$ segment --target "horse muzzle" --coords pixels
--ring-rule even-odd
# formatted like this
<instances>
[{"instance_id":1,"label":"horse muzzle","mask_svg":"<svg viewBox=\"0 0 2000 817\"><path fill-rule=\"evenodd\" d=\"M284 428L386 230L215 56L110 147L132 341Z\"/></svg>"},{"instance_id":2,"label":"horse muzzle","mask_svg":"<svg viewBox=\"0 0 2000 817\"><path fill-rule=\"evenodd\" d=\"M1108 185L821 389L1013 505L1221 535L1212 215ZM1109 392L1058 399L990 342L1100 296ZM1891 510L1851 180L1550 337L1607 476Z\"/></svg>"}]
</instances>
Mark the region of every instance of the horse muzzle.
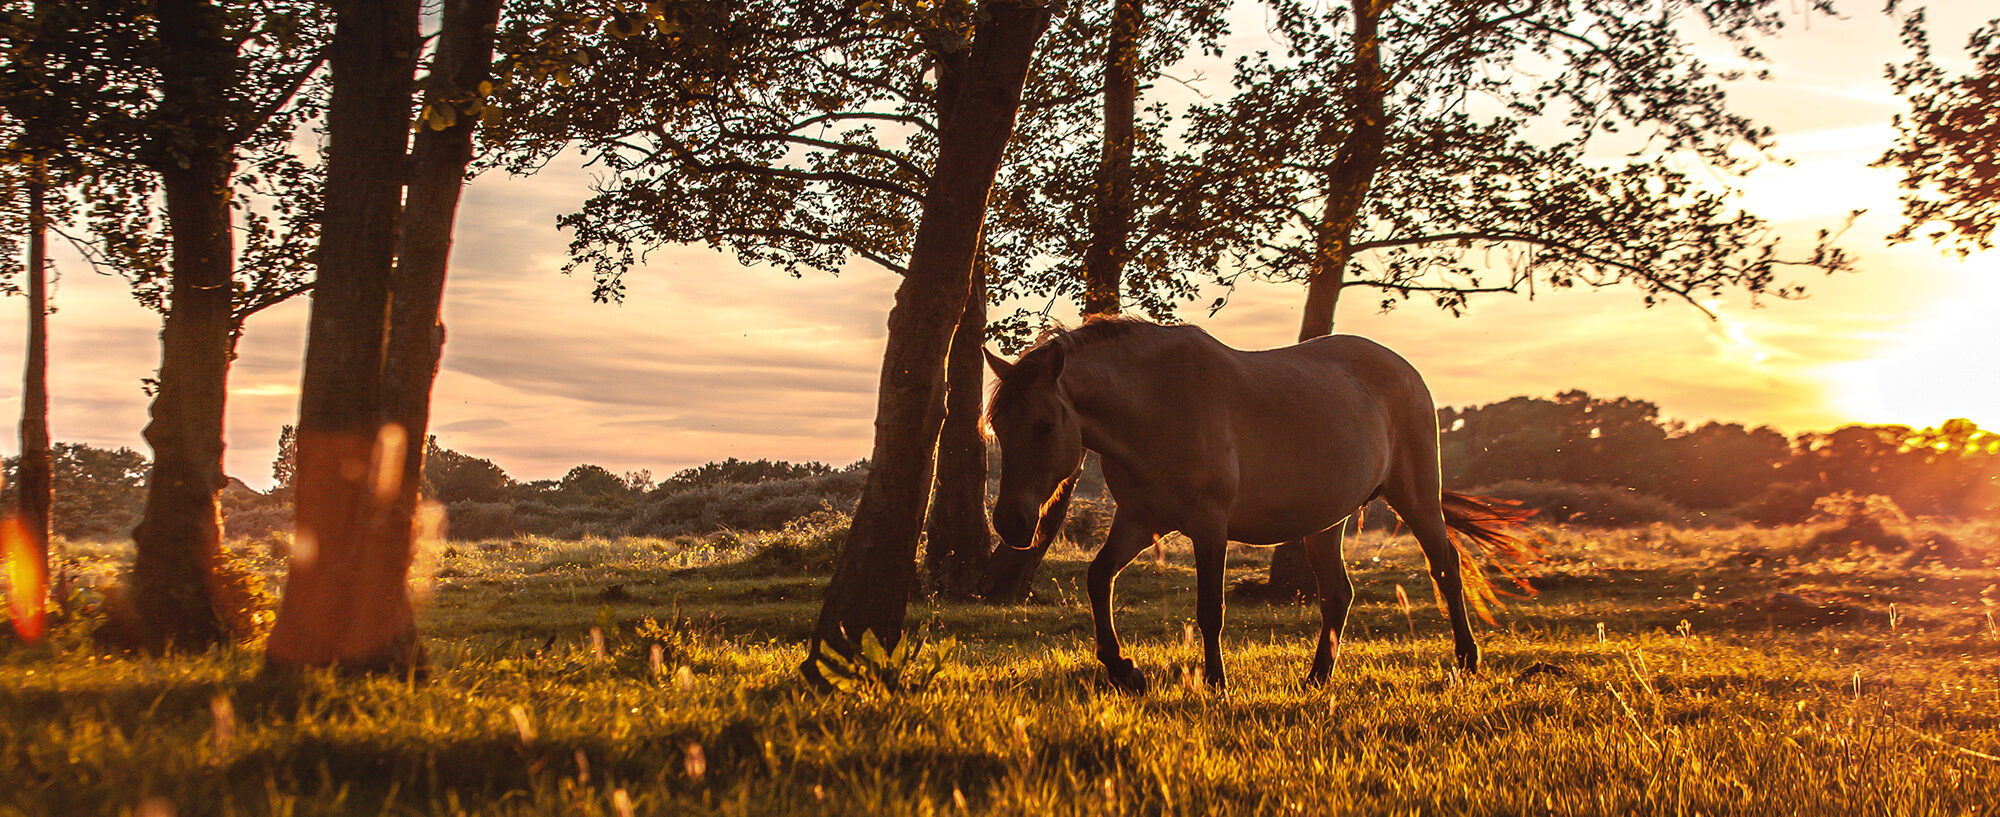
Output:
<instances>
[{"instance_id":1,"label":"horse muzzle","mask_svg":"<svg viewBox=\"0 0 2000 817\"><path fill-rule=\"evenodd\" d=\"M1031 508L1023 508L1003 510L996 505L993 512L993 526L1003 545L1016 550L1028 550L1033 548L1032 538L1038 522L1035 510Z\"/></svg>"}]
</instances>

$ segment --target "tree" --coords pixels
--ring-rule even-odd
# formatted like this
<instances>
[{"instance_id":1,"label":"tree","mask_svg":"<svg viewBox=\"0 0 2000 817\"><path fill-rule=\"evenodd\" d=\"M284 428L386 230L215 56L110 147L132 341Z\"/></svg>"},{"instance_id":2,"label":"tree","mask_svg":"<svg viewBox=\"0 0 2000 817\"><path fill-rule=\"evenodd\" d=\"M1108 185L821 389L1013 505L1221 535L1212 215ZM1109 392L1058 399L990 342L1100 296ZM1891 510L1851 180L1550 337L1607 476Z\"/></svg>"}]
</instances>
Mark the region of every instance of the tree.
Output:
<instances>
[{"instance_id":1,"label":"tree","mask_svg":"<svg viewBox=\"0 0 2000 817\"><path fill-rule=\"evenodd\" d=\"M0 151L6 170L0 177L0 197L5 199L4 253L0 269L10 291L25 291L28 313L22 409L19 431L22 452L16 473L17 521L28 540L26 557L48 566L53 493L47 383L48 239L51 229L51 198L58 213L66 209L59 191L74 175L75 143L84 140L82 117L67 109L59 94L70 89L57 76L60 69L76 60L74 42L62 30L70 22L68 10L43 1L5 9L9 16L0 25L0 49L8 58L0 71L0 108L7 115L0 123L0 136L6 143ZM19 244L26 244L25 264L12 257ZM22 558L24 554L10 553L7 558ZM16 273L25 286L15 286Z\"/></svg>"},{"instance_id":2,"label":"tree","mask_svg":"<svg viewBox=\"0 0 2000 817\"><path fill-rule=\"evenodd\" d=\"M272 466L272 473L274 485L272 493L288 497L294 492L297 466L297 437L295 425L285 424L281 429Z\"/></svg>"},{"instance_id":3,"label":"tree","mask_svg":"<svg viewBox=\"0 0 2000 817\"><path fill-rule=\"evenodd\" d=\"M566 500L572 502L621 502L630 498L632 493L623 479L601 466L586 464L573 467L558 483L557 491Z\"/></svg>"},{"instance_id":4,"label":"tree","mask_svg":"<svg viewBox=\"0 0 2000 817\"><path fill-rule=\"evenodd\" d=\"M1992 113L2000 107L2000 18L1989 22L1968 35L1966 49L1975 66L1969 74L1953 78L1933 61L1924 11L1918 8L1904 18L1903 41L1914 53L1909 61L1889 71L1896 93L1909 101L1912 110L1893 119L1899 138L1875 164L1904 172L1902 203L1906 223L1889 237L1892 242L1911 241L1922 229L1933 242L1951 241L1958 255L1992 248L1994 224L2000 221L2000 121Z\"/></svg>"},{"instance_id":5,"label":"tree","mask_svg":"<svg viewBox=\"0 0 2000 817\"><path fill-rule=\"evenodd\" d=\"M51 496L50 531L70 541L125 539L143 507L148 462L142 454L127 448L103 449L83 443L55 443L51 449ZM9 457L5 462L7 494L15 494L20 488L20 457Z\"/></svg>"},{"instance_id":6,"label":"tree","mask_svg":"<svg viewBox=\"0 0 2000 817\"><path fill-rule=\"evenodd\" d=\"M1700 509L1720 509L1742 504L1765 493L1789 458L1790 444L1783 434L1768 426L1747 429L1742 424L1710 422L1669 441L1672 465L1658 487L1659 495L1688 507Z\"/></svg>"},{"instance_id":7,"label":"tree","mask_svg":"<svg viewBox=\"0 0 2000 817\"><path fill-rule=\"evenodd\" d=\"M223 486L221 433L228 366L244 318L303 289L304 244L316 216L315 197L297 194L310 169L289 151L294 130L314 109L307 89L318 60L308 44L317 16L313 6L163 0L158 2L30 3L28 14L10 14L0 33L12 46L27 43L38 55L27 69L0 73L0 97L27 103L9 109L25 130L44 132L41 167L57 167L87 218L92 240L76 239L93 265L129 277L140 300L164 313L161 368L148 385L155 401L145 435L155 454L144 520L136 530L131 594L147 633L139 634L142 644L200 646L228 637L210 602L211 562L219 548L216 496Z\"/></svg>"},{"instance_id":8,"label":"tree","mask_svg":"<svg viewBox=\"0 0 2000 817\"><path fill-rule=\"evenodd\" d=\"M1380 290L1384 310L1417 294L1458 315L1478 293L1624 285L1640 289L1647 305L1674 298L1704 310L1697 298L1730 289L1789 298L1800 290L1776 277L1785 264L1842 270L1850 263L1825 229L1809 254L1785 259L1768 224L1729 205L1728 192L1707 189L1668 160L1698 163L1707 174L1725 179L1774 147L1770 132L1728 109L1719 81L1733 76L1697 59L1685 28L1696 24L1738 47L1749 65L1761 60L1750 38L1777 32L1783 23L1765 0L1674 0L1643 13L1617 1L1464 3L1358 0L1329 15L1292 0L1270 0L1286 51L1281 59L1263 53L1237 61L1234 97L1190 111L1189 137L1202 157L1189 182L1205 192L1190 239L1212 250L1206 263L1226 282L1242 274L1307 283L1299 340L1332 333L1337 303L1350 286ZM1304 592L1312 586L1298 546L1274 554L1271 584ZM1590 151L1615 146L1633 155L1623 164L1596 161Z\"/></svg>"},{"instance_id":9,"label":"tree","mask_svg":"<svg viewBox=\"0 0 2000 817\"><path fill-rule=\"evenodd\" d=\"M1085 315L1121 313L1127 304L1157 319L1173 321L1173 304L1193 294L1185 243L1161 238L1177 228L1166 216L1176 173L1165 135L1170 119L1157 103L1139 118L1141 82L1151 83L1198 42L1205 52L1218 53L1225 5L1211 0L1157 0L1150 13L1142 0L1111 0L1087 13L1070 15L1049 39L1028 94L1032 111L1018 130L1015 157L1003 171L989 230L1000 249L993 253L993 278L1000 298L1076 296ZM970 587L986 598L1008 602L1026 597L1049 543L1027 550L999 549L989 555L969 549L947 555L975 561L956 572L981 577ZM995 327L1003 345L1016 345L1047 318L1018 309ZM1077 123L1089 121L1090 112L1066 100L1098 98L1102 136L1096 141L1076 137ZM946 435L971 440L978 420L947 414ZM968 360L964 365L984 373L983 361ZM970 470L975 463L965 455L958 467Z\"/></svg>"},{"instance_id":10,"label":"tree","mask_svg":"<svg viewBox=\"0 0 2000 817\"><path fill-rule=\"evenodd\" d=\"M334 2L336 26L330 51L334 85L328 111L326 214L322 239L302 389L298 439L296 519L299 542L266 657L272 668L336 665L351 671L408 669L424 664L406 582L413 555L430 394L444 338L439 312L456 209L471 154L472 128L484 111L499 0L449 0L444 5L431 72L424 82L422 125L411 145L414 74L420 43L416 0Z\"/></svg>"},{"instance_id":11,"label":"tree","mask_svg":"<svg viewBox=\"0 0 2000 817\"><path fill-rule=\"evenodd\" d=\"M483 502L498 502L507 499L515 484L514 480L490 460L469 456L438 445L435 436L428 440L423 463L425 495L434 501L447 504L460 501Z\"/></svg>"},{"instance_id":12,"label":"tree","mask_svg":"<svg viewBox=\"0 0 2000 817\"><path fill-rule=\"evenodd\" d=\"M944 366L952 336L964 312L990 192L1012 132L1035 49L1050 20L1050 11L1021 2L987 0L967 22L972 32L963 47L938 53L939 147L905 274L890 315L869 473L801 668L808 680L825 683L820 654L828 648L851 656L868 633L888 648L900 641L934 464L932 457L942 423Z\"/></svg>"},{"instance_id":13,"label":"tree","mask_svg":"<svg viewBox=\"0 0 2000 817\"><path fill-rule=\"evenodd\" d=\"M943 106L928 70L964 48L971 2L935 4L865 4L855 10L791 3L754 3L728 10L704 3L669 4L657 15L619 16L611 6L565 4L562 11L517 18L507 39L514 74L532 77L509 91L505 144L511 168L529 170L566 145L579 145L608 176L581 209L560 221L575 233L570 268L591 270L601 299L621 298L625 273L650 248L672 243L702 243L731 250L744 263L770 263L797 275L811 268L835 273L858 257L904 274L939 149ZM983 521L984 448L959 446L936 474L939 514L932 545L981 562L990 543ZM1074 71L1039 72L1024 117L1054 129L1089 96L1070 92ZM975 349L962 346L950 390L974 403L946 416L953 438L975 437L983 373ZM1035 219L988 217L984 235L1015 230ZM976 565L952 571L963 593L977 586ZM1040 252L1027 242L1001 242L1027 259ZM984 320L984 304L975 304L963 320ZM613 22L596 29L593 21L608 14ZM1079 27L1069 41L1087 42Z\"/></svg>"},{"instance_id":14,"label":"tree","mask_svg":"<svg viewBox=\"0 0 2000 817\"><path fill-rule=\"evenodd\" d=\"M1139 47L1144 20L1143 0L1112 0L1113 8L1104 50L1102 157L1097 174L1090 224L1091 241L1084 259L1086 283L1082 308L1085 314L1115 314L1120 311L1119 294L1132 217L1132 182L1136 104L1138 99Z\"/></svg>"}]
</instances>

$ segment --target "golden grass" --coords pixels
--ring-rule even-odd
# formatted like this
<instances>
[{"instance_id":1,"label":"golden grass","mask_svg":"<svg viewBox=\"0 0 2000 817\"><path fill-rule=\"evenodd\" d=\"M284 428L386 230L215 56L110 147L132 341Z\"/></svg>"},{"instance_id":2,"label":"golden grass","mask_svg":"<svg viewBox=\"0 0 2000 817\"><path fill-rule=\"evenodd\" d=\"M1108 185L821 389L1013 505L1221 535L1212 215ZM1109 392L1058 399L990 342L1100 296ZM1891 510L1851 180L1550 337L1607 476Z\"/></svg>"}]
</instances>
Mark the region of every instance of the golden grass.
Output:
<instances>
[{"instance_id":1,"label":"golden grass","mask_svg":"<svg viewBox=\"0 0 2000 817\"><path fill-rule=\"evenodd\" d=\"M1059 551L1027 604L1005 607L922 602L911 618L928 637L955 636L965 647L930 684L908 694L816 694L797 682L798 643L816 614L821 578L746 559L768 540L493 542L434 553L422 621L435 666L431 679L259 679L257 654L235 649L159 660L93 653L70 627L44 648L0 647L0 814L119 814L170 802L179 814L1770 814L1979 814L2000 798L2000 637L1987 612L1998 602L1995 570L1896 567L1873 557L1798 565L1741 567L1732 556L1795 544L1812 531L1650 529L1584 533L1553 531L1539 598L1509 603L1498 628L1481 631L1488 671L1458 676L1414 546L1370 535L1350 547L1359 594L1336 682L1320 690L1300 687L1318 614L1311 606L1232 605L1225 637L1232 690L1220 695L1198 685L1199 654L1184 640L1194 594L1184 552L1135 564L1121 582L1120 630L1156 684L1144 698L1111 691L1093 657L1077 552ZM1776 593L1850 611L1832 624L1783 606ZM1991 550L1991 525L1955 528L1958 540ZM1394 594L1400 585L1415 603L1413 638Z\"/></svg>"}]
</instances>

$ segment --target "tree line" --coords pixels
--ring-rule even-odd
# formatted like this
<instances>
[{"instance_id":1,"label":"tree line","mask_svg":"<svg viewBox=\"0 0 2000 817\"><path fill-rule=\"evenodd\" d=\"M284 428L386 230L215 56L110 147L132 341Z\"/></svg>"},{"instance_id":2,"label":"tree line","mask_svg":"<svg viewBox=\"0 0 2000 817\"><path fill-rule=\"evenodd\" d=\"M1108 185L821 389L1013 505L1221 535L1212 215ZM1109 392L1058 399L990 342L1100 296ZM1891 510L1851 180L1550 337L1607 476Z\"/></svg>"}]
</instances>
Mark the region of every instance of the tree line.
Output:
<instances>
[{"instance_id":1,"label":"tree line","mask_svg":"<svg viewBox=\"0 0 2000 817\"><path fill-rule=\"evenodd\" d=\"M2000 511L2000 435L1961 418L1921 430L1899 425L1851 425L1828 431L1803 432L1790 437L1770 427L1711 421L1694 427L1661 416L1654 402L1629 398L1603 399L1573 389L1550 398L1517 397L1491 404L1439 410L1441 455L1446 483L1470 487L1519 480L1610 487L1664 499L1688 509L1732 513L1746 520L1770 523L1806 522L1817 498L1840 493L1887 496L1911 514L1968 517Z\"/></svg>"},{"instance_id":2,"label":"tree line","mask_svg":"<svg viewBox=\"0 0 2000 817\"><path fill-rule=\"evenodd\" d=\"M1782 524L1810 521L1816 500L1834 494L1883 495L1914 515L1968 518L2000 512L2000 435L1961 418L1928 428L1857 424L1788 436L1772 427L1713 421L1694 426L1660 416L1656 403L1634 398L1601 398L1573 389L1545 399L1523 396L1484 405L1440 408L1441 456L1446 483L1465 487L1537 483L1603 488L1667 501L1680 508L1747 522ZM657 481L645 469L617 474L598 465L580 464L556 479L517 480L492 461L441 447L433 437L426 445L421 495L446 507L452 539L536 534L559 536L642 530L650 536L707 531L719 524L746 530L775 529L828 503L837 511L850 511L866 461L839 467L817 462L725 459L687 468ZM53 446L51 527L55 534L71 540L113 540L127 537L143 509L148 458L133 450L59 442ZM702 490L785 482L780 494L757 497L763 506L727 517L685 513L670 519L637 520L652 504ZM295 463L290 428L282 434L270 492L260 495L241 484L223 526L233 535L244 534L231 515L234 511L290 503ZM20 457L5 459L6 502L16 501ZM492 517L499 510L522 517L516 527L496 527ZM1086 474L1080 494L1101 495L1103 485ZM1562 523L1566 508L1549 507L1549 521Z\"/></svg>"},{"instance_id":3,"label":"tree line","mask_svg":"<svg viewBox=\"0 0 2000 817\"><path fill-rule=\"evenodd\" d=\"M991 552L981 502L986 461L977 433L981 341L1021 342L1044 316L1028 312L989 318L986 306L1013 298L1076 298L1095 314L1137 309L1165 319L1200 286L1252 276L1304 283L1303 339L1331 332L1339 296L1351 287L1460 312L1477 294L1616 284L1693 306L1726 290L1788 298L1802 291L1785 268L1850 269L1832 226L1801 251L1783 247L1762 219L1731 204L1730 181L1775 148L1770 132L1729 108L1722 83L1762 66L1754 41L1783 29L1787 7L1772 0L1675 0L1641 14L1622 2L1356 0L1336 7L1268 0L1271 50L1233 55L1231 93L1182 106L1148 94L1190 53L1224 58L1222 3L1199 0L1054 4L1034 0L650 1L447 0L429 37L415 1L297 3L280 0L11 0L0 20L5 237L27 244L26 290L39 293L51 229L71 238L163 315L162 352L145 439L153 450L129 589L157 645L198 646L225 638L210 601L227 371L245 319L275 301L312 291L293 479L299 541L268 653L272 666L406 667L422 662L405 585L425 461L430 393L446 334L438 313L459 193L470 170L532 171L561 153L581 154L605 172L564 226L572 232L572 268L589 271L608 300L651 247L697 242L797 272L876 262L903 275L889 315L871 462L803 669L869 631L890 647L899 639L920 538L946 545L929 573L935 590L976 596L1032 573L1040 553ZM1931 65L1920 16L1907 14L1913 59L1895 79L1917 112L1887 162L1907 169L1915 197L1990 199L1976 180L1991 150L1933 150L1954 139L1991 139L1953 124L1979 92ZM38 361L46 306L31 299L29 397L24 409L21 513L45 544L47 435ZM1739 45L1742 67L1720 69L1696 57L1692 30ZM1953 211L1911 206L1911 218L1983 242ZM1606 148L1632 152L1624 163L1590 158ZM1815 0L1800 15L1832 13L1831 0Z\"/></svg>"}]
</instances>

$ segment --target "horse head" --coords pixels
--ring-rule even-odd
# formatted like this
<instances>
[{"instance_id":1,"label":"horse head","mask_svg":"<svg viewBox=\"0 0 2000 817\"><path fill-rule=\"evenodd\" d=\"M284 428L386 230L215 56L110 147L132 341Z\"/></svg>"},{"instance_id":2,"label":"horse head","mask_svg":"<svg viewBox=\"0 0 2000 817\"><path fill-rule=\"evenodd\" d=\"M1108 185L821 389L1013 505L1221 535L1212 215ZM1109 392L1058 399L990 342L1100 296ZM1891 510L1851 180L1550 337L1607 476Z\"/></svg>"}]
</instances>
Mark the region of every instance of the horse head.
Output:
<instances>
[{"instance_id":1,"label":"horse head","mask_svg":"<svg viewBox=\"0 0 2000 817\"><path fill-rule=\"evenodd\" d=\"M1019 361L1010 363L988 351L985 357L999 381L989 408L989 425L999 446L1002 467L1000 488L992 509L993 527L1007 546L1022 550L1043 548L1053 541L1063 523L1083 457L1081 421L1060 384L1065 352L1061 343L1051 342L1023 354Z\"/></svg>"}]
</instances>

